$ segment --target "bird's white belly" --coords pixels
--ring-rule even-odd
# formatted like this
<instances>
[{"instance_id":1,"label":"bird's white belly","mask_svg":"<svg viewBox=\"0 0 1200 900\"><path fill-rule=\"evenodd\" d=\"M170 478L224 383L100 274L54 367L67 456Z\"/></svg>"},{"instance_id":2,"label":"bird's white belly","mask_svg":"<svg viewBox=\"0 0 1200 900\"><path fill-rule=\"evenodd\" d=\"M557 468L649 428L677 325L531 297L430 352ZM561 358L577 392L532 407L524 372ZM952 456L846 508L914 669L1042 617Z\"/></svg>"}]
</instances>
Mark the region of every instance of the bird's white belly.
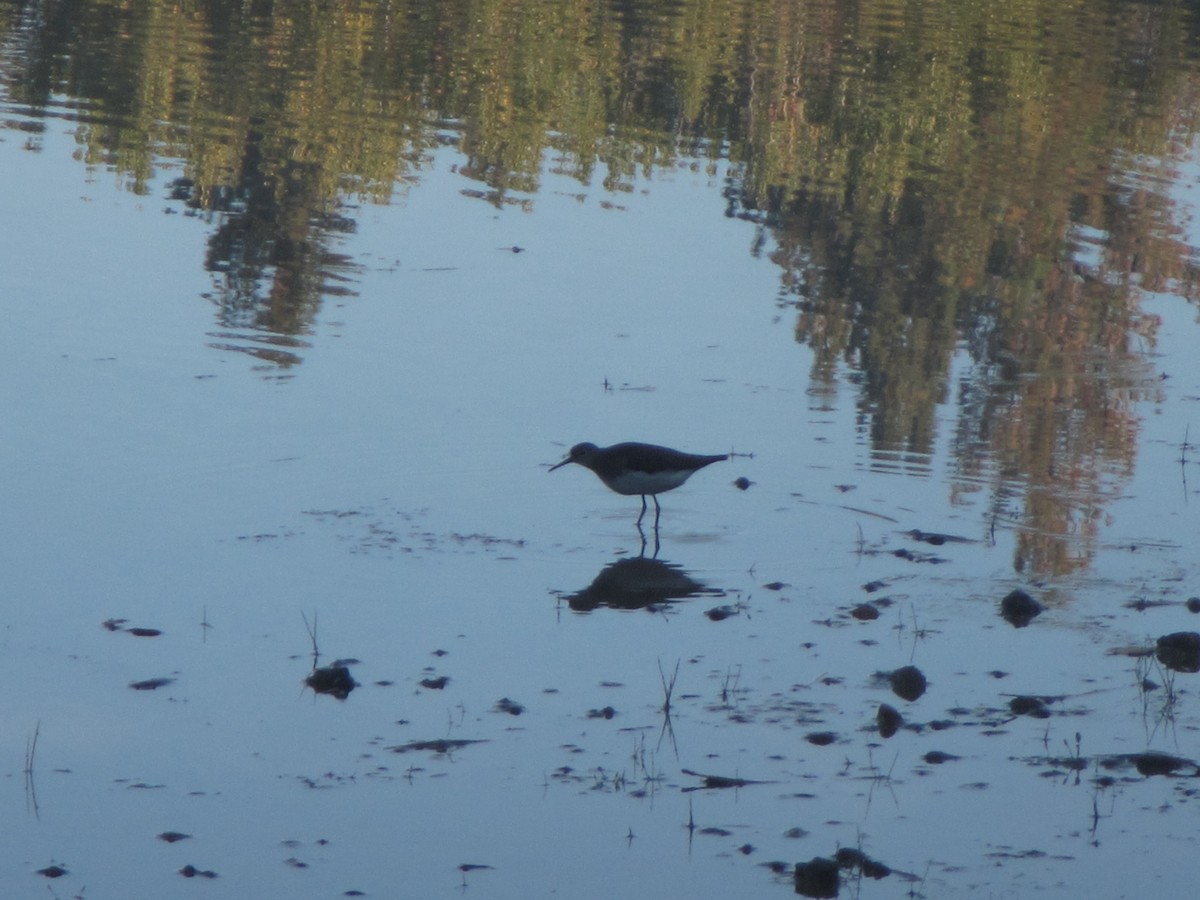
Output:
<instances>
[{"instance_id":1,"label":"bird's white belly","mask_svg":"<svg viewBox=\"0 0 1200 900\"><path fill-rule=\"evenodd\" d=\"M634 471L603 479L608 487L618 493L626 495L636 495L655 494L675 488L683 484L693 472L689 470L685 471L647 473Z\"/></svg>"}]
</instances>

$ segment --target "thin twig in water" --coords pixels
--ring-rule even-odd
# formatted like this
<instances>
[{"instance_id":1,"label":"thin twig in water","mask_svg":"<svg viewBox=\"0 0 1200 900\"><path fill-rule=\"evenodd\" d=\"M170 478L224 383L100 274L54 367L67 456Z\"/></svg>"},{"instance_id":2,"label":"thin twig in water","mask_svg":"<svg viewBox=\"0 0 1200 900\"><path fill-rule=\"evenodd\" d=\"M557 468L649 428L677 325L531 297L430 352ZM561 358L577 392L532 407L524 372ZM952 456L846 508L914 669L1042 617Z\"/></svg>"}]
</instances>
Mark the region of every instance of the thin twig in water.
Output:
<instances>
[{"instance_id":1,"label":"thin twig in water","mask_svg":"<svg viewBox=\"0 0 1200 900\"><path fill-rule=\"evenodd\" d=\"M724 677L721 689L721 701L723 706L728 707L730 704L730 697L736 694L740 680L741 670L741 664L737 664L735 673L729 668Z\"/></svg>"},{"instance_id":2,"label":"thin twig in water","mask_svg":"<svg viewBox=\"0 0 1200 900\"><path fill-rule=\"evenodd\" d=\"M315 610L311 627L306 616L302 610L302 617L312 645L313 667L315 671L320 655L317 642L317 613Z\"/></svg>"},{"instance_id":3,"label":"thin twig in water","mask_svg":"<svg viewBox=\"0 0 1200 900\"><path fill-rule=\"evenodd\" d=\"M679 659L668 682L659 659L658 666L664 698L660 710L663 716L663 721L656 750L661 747L663 739L668 736L677 759L678 759L678 748L674 733L671 715L671 707L672 697L675 686L680 664Z\"/></svg>"},{"instance_id":4,"label":"thin twig in water","mask_svg":"<svg viewBox=\"0 0 1200 900\"><path fill-rule=\"evenodd\" d=\"M664 695L664 700L660 708L663 713L669 716L671 711L671 701L680 664L678 659L672 675L668 683L659 659L658 664L660 679Z\"/></svg>"},{"instance_id":5,"label":"thin twig in water","mask_svg":"<svg viewBox=\"0 0 1200 900\"><path fill-rule=\"evenodd\" d=\"M1189 440L1190 422L1185 428L1185 435L1181 447L1181 451L1179 460L1181 468L1181 479L1185 503L1187 499L1187 485L1186 472L1187 458L1186 454L1189 447Z\"/></svg>"},{"instance_id":6,"label":"thin twig in water","mask_svg":"<svg viewBox=\"0 0 1200 900\"><path fill-rule=\"evenodd\" d=\"M40 732L40 720L35 726L35 730L31 737L27 740L27 747L25 757L25 766L24 773L28 776L32 776L33 772L33 763L38 739Z\"/></svg>"},{"instance_id":7,"label":"thin twig in water","mask_svg":"<svg viewBox=\"0 0 1200 900\"><path fill-rule=\"evenodd\" d=\"M24 772L27 807L31 808L37 817L39 810L36 794L36 788L34 780L34 761L40 730L40 720L39 720L32 735L27 740Z\"/></svg>"}]
</instances>

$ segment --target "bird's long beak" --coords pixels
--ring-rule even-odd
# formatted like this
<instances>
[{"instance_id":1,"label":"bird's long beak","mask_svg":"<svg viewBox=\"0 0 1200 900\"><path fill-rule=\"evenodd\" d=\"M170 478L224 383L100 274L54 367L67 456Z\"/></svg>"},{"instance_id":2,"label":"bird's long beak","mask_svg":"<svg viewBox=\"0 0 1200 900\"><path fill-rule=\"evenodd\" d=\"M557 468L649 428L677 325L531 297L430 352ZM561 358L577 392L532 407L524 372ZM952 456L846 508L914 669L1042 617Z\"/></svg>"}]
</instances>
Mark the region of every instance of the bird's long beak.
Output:
<instances>
[{"instance_id":1,"label":"bird's long beak","mask_svg":"<svg viewBox=\"0 0 1200 900\"><path fill-rule=\"evenodd\" d=\"M551 467L548 471L551 472L573 461L569 457L555 465Z\"/></svg>"}]
</instances>

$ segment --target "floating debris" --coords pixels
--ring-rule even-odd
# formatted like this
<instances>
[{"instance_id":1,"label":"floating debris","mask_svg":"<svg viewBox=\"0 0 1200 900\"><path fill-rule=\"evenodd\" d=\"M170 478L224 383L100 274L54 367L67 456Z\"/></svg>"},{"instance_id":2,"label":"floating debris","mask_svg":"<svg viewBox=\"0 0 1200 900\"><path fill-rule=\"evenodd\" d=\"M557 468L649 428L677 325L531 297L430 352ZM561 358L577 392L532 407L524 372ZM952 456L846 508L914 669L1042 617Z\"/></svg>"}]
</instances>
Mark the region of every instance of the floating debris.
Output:
<instances>
[{"instance_id":1,"label":"floating debris","mask_svg":"<svg viewBox=\"0 0 1200 900\"><path fill-rule=\"evenodd\" d=\"M439 676L432 678L425 678L420 681L420 686L430 690L441 690L446 687L450 679L446 676Z\"/></svg>"},{"instance_id":2,"label":"floating debris","mask_svg":"<svg viewBox=\"0 0 1200 900\"><path fill-rule=\"evenodd\" d=\"M157 838L168 843L173 843L191 838L190 834L173 831L167 831L157 835Z\"/></svg>"},{"instance_id":3,"label":"floating debris","mask_svg":"<svg viewBox=\"0 0 1200 900\"><path fill-rule=\"evenodd\" d=\"M615 709L611 706L606 706L601 709L592 709L587 712L587 718L592 719L597 719L602 718L610 721L616 714Z\"/></svg>"},{"instance_id":4,"label":"floating debris","mask_svg":"<svg viewBox=\"0 0 1200 900\"><path fill-rule=\"evenodd\" d=\"M314 669L305 679L305 684L317 694L328 694L340 700L345 700L353 689L358 686L351 676L348 668L344 665L337 664Z\"/></svg>"},{"instance_id":5,"label":"floating debris","mask_svg":"<svg viewBox=\"0 0 1200 900\"><path fill-rule=\"evenodd\" d=\"M209 879L214 879L218 877L214 871L210 870L205 870L199 869L193 865L189 864L179 870L179 874L186 878L202 877Z\"/></svg>"},{"instance_id":6,"label":"floating debris","mask_svg":"<svg viewBox=\"0 0 1200 900\"><path fill-rule=\"evenodd\" d=\"M689 776L701 778L704 783L698 787L688 787L681 789L685 792L704 789L718 789L739 788L753 785L770 783L763 781L757 781L733 777L714 775L706 775L687 769L682 769L682 773Z\"/></svg>"},{"instance_id":7,"label":"floating debris","mask_svg":"<svg viewBox=\"0 0 1200 900\"><path fill-rule=\"evenodd\" d=\"M61 877L69 873L64 867L56 865L51 865L42 869L36 870L36 874L39 874L47 878L54 879Z\"/></svg>"},{"instance_id":8,"label":"floating debris","mask_svg":"<svg viewBox=\"0 0 1200 900\"><path fill-rule=\"evenodd\" d=\"M1000 605L1000 614L1008 622L1016 628L1021 628L1026 626L1043 611L1042 606L1023 590L1015 589L1003 598Z\"/></svg>"},{"instance_id":9,"label":"floating debris","mask_svg":"<svg viewBox=\"0 0 1200 900\"><path fill-rule=\"evenodd\" d=\"M128 620L123 618L111 618L106 620L102 624L103 627L110 631L118 631L122 629L124 625Z\"/></svg>"},{"instance_id":10,"label":"floating debris","mask_svg":"<svg viewBox=\"0 0 1200 900\"><path fill-rule=\"evenodd\" d=\"M161 630L153 628L135 627L126 629L126 632L134 636L143 637L156 637L162 634Z\"/></svg>"},{"instance_id":11,"label":"floating debris","mask_svg":"<svg viewBox=\"0 0 1200 900\"><path fill-rule=\"evenodd\" d=\"M429 751L439 754L447 754L455 750L470 745L485 742L480 739L437 739L433 740L422 740L410 742L406 744L386 748L396 753L404 753L412 751Z\"/></svg>"},{"instance_id":12,"label":"floating debris","mask_svg":"<svg viewBox=\"0 0 1200 900\"><path fill-rule=\"evenodd\" d=\"M743 492L755 483L743 476L734 480L733 485Z\"/></svg>"},{"instance_id":13,"label":"floating debris","mask_svg":"<svg viewBox=\"0 0 1200 900\"><path fill-rule=\"evenodd\" d=\"M174 682L175 678L163 677L159 677L130 683L129 687L135 690L144 691L155 690L160 687L166 686Z\"/></svg>"},{"instance_id":14,"label":"floating debris","mask_svg":"<svg viewBox=\"0 0 1200 900\"><path fill-rule=\"evenodd\" d=\"M815 746L827 746L834 743L837 738L836 733L830 731L812 732L805 736L805 740L809 743Z\"/></svg>"},{"instance_id":15,"label":"floating debris","mask_svg":"<svg viewBox=\"0 0 1200 900\"><path fill-rule=\"evenodd\" d=\"M496 711L519 717L525 711L525 707L521 704L506 697L504 697L497 701L494 707Z\"/></svg>"},{"instance_id":16,"label":"floating debris","mask_svg":"<svg viewBox=\"0 0 1200 900\"><path fill-rule=\"evenodd\" d=\"M941 557L931 554L912 551L905 548L901 548L892 552L893 557L907 561L921 563L940 564L948 561Z\"/></svg>"},{"instance_id":17,"label":"floating debris","mask_svg":"<svg viewBox=\"0 0 1200 900\"><path fill-rule=\"evenodd\" d=\"M947 543L977 543L975 540L959 536L937 533L924 532L917 529L913 529L903 533L908 537L919 542L927 543L933 546L941 546Z\"/></svg>"}]
</instances>

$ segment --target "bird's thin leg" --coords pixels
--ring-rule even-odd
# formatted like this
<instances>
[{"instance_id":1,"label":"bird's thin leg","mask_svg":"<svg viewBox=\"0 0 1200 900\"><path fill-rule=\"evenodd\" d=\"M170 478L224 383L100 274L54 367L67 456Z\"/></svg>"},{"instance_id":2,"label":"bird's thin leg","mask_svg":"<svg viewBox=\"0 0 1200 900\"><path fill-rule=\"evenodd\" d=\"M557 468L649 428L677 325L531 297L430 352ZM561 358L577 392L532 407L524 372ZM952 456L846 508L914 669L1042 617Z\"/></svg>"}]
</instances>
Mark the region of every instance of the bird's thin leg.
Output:
<instances>
[{"instance_id":1,"label":"bird's thin leg","mask_svg":"<svg viewBox=\"0 0 1200 900\"><path fill-rule=\"evenodd\" d=\"M661 508L658 500L657 499L657 495L652 495L654 499L656 510L655 521L654 528L657 536L659 521L659 517L661 512Z\"/></svg>"},{"instance_id":2,"label":"bird's thin leg","mask_svg":"<svg viewBox=\"0 0 1200 900\"><path fill-rule=\"evenodd\" d=\"M641 512L636 523L639 527L647 510L647 506L646 502L645 495L641 495L642 505Z\"/></svg>"}]
</instances>

